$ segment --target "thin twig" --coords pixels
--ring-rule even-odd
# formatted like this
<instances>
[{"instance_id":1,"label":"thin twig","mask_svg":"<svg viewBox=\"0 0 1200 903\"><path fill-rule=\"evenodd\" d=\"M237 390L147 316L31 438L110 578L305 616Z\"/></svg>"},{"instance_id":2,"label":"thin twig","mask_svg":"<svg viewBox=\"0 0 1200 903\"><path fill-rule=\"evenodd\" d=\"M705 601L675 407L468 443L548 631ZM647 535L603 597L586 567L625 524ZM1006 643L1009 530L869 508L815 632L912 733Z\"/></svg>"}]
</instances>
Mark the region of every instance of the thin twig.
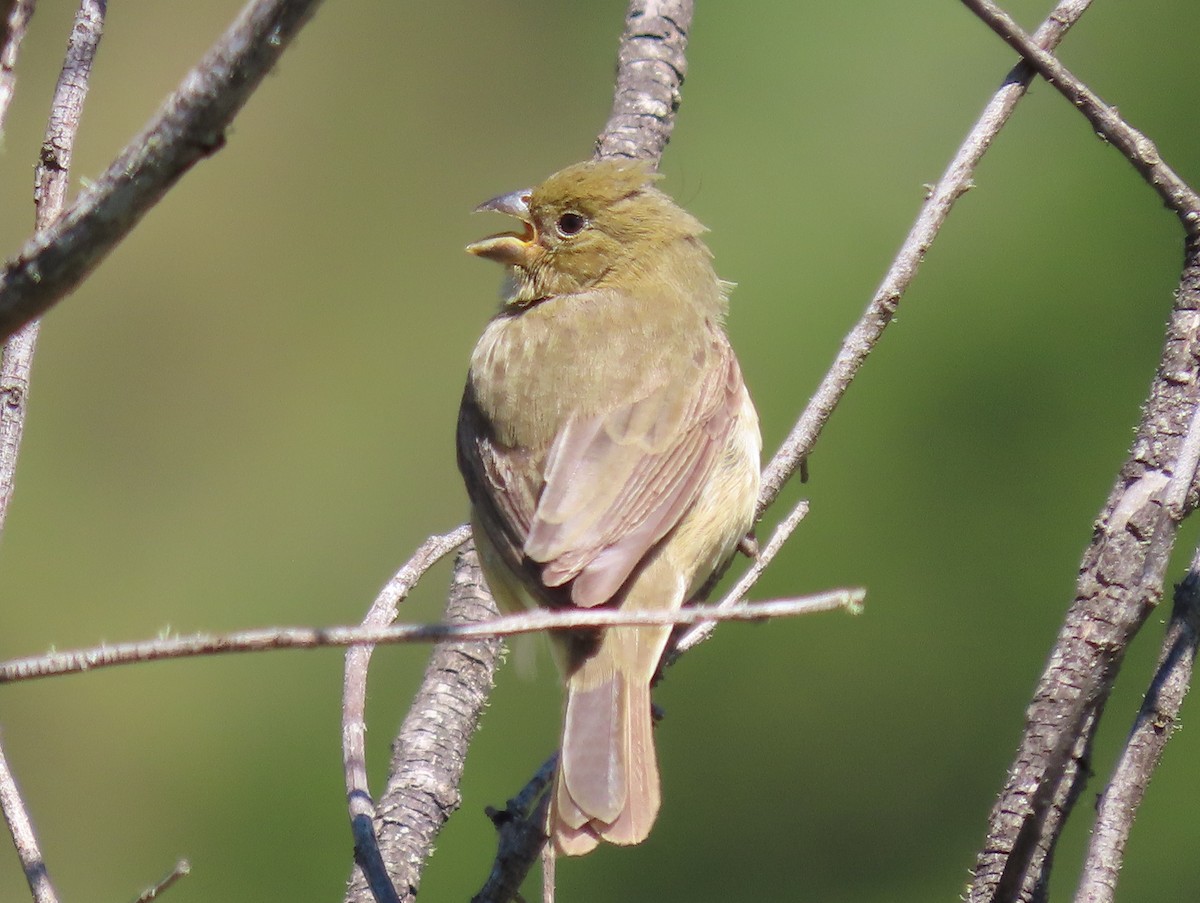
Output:
<instances>
[{"instance_id":1,"label":"thin twig","mask_svg":"<svg viewBox=\"0 0 1200 903\"><path fill-rule=\"evenodd\" d=\"M42 854L27 811L5 756L2 742L0 742L0 808L11 835L35 903L58 903L58 898L51 883Z\"/></svg>"},{"instance_id":2,"label":"thin twig","mask_svg":"<svg viewBox=\"0 0 1200 903\"><path fill-rule=\"evenodd\" d=\"M761 550L753 563L717 605L717 609L725 609L742 603L750 590L757 582L799 524L808 513L809 505L807 500L802 499L793 508L786 518L777 525L769 542ZM682 634L671 653L672 661L709 638L715 629L716 621L696 625Z\"/></svg>"},{"instance_id":3,"label":"thin twig","mask_svg":"<svg viewBox=\"0 0 1200 903\"><path fill-rule=\"evenodd\" d=\"M1041 47L1006 13L990 0L961 0L964 4L1011 46L1018 51L1029 64L1087 118L1097 132L1123 154L1153 189L1159 193L1167 207L1178 214L1189 234L1200 234L1200 196L1162 160L1156 147L1150 139L1123 120L1114 108L1106 104L1090 89L1071 73L1053 56Z\"/></svg>"},{"instance_id":4,"label":"thin twig","mask_svg":"<svg viewBox=\"0 0 1200 903\"><path fill-rule=\"evenodd\" d=\"M191 871L190 863L185 859L180 859L169 873L153 885L142 892L133 903L151 903L163 893L181 879L189 875Z\"/></svg>"},{"instance_id":5,"label":"thin twig","mask_svg":"<svg viewBox=\"0 0 1200 903\"><path fill-rule=\"evenodd\" d=\"M374 645L353 646L347 653L345 662L342 713L343 762L350 822L355 838L355 856L377 901L387 903L398 899L380 855L374 829L375 806L370 793L366 769L365 737L366 731L365 715L368 669ZM389 626L397 617L399 603L406 598L422 576L438 561L464 543L470 537L470 528L464 525L447 534L430 537L399 570L378 595L360 626L364 628L377 628Z\"/></svg>"},{"instance_id":6,"label":"thin twig","mask_svg":"<svg viewBox=\"0 0 1200 903\"><path fill-rule=\"evenodd\" d=\"M535 862L547 839L544 829L550 798L548 790L556 774L558 755L557 751L548 758L518 795L509 801L504 810L485 809L486 813L496 827L498 834L497 854L489 877L481 889L472 899L471 903L506 903L516 897L523 880ZM553 885L553 876L547 875L544 890Z\"/></svg>"},{"instance_id":7,"label":"thin twig","mask_svg":"<svg viewBox=\"0 0 1200 903\"><path fill-rule=\"evenodd\" d=\"M27 32L29 22L34 12L35 0L3 0L0 4L0 139L3 138L7 113L15 92L16 76L16 66L21 44Z\"/></svg>"},{"instance_id":8,"label":"thin twig","mask_svg":"<svg viewBox=\"0 0 1200 903\"><path fill-rule=\"evenodd\" d=\"M354 831L358 853L367 838L390 874L390 883L405 903L416 897L424 865L445 822L461 805L460 785L468 747L493 684L503 649L500 639L490 636L471 642L447 642L437 645L427 665L425 675L393 744L386 785L372 818L364 814L355 818ZM446 621L455 624L485 624L494 620L497 608L484 587L478 558L470 542L459 552L446 607ZM373 897L360 867L355 867L344 899L364 903Z\"/></svg>"},{"instance_id":9,"label":"thin twig","mask_svg":"<svg viewBox=\"0 0 1200 903\"><path fill-rule=\"evenodd\" d=\"M478 623L403 624L379 627L338 626L326 628L296 627L264 628L225 634L196 634L57 652L0 662L0 684L83 672L111 666L215 654L257 652L274 649L297 649L474 640L559 630L623 626L667 626L715 621L746 621L795 616L842 609L858 614L865 594L862 589L839 589L802 597L743 603L734 607L698 606L675 611L625 611L610 609L535 610L497 617Z\"/></svg>"},{"instance_id":10,"label":"thin twig","mask_svg":"<svg viewBox=\"0 0 1200 903\"><path fill-rule=\"evenodd\" d=\"M74 290L191 166L223 147L226 128L304 24L310 19L321 0L258 0L246 8L169 99L144 131L136 137L91 187L48 230L33 237L0 273L0 337L7 337Z\"/></svg>"},{"instance_id":11,"label":"thin twig","mask_svg":"<svg viewBox=\"0 0 1200 903\"><path fill-rule=\"evenodd\" d=\"M785 484L811 452L825 424L897 311L900 299L917 274L920 265L958 198L973 186L974 169L1012 113L1033 78L1033 70L1023 62L1012 69L960 147L938 183L932 189L901 248L861 318L846 337L832 365L793 429L764 471L758 509L760 516L774 501ZM1035 40L1045 47L1053 48L1090 5L1091 0L1063 0L1035 32Z\"/></svg>"},{"instance_id":12,"label":"thin twig","mask_svg":"<svg viewBox=\"0 0 1200 903\"><path fill-rule=\"evenodd\" d=\"M1167 743L1177 728L1180 709L1190 686L1200 633L1200 551L1198 547L1185 580L1176 587L1173 613L1166 630L1155 674L1108 786L1101 798L1075 903L1113 903L1117 881L1133 822Z\"/></svg>"},{"instance_id":13,"label":"thin twig","mask_svg":"<svg viewBox=\"0 0 1200 903\"><path fill-rule=\"evenodd\" d=\"M103 30L106 0L83 0L75 18L64 62L57 85L35 176L35 230L41 233L60 216L64 205L74 144L90 82L91 69ZM0 348L0 532L2 536L15 485L16 466L28 407L30 380L40 321L33 320L5 340Z\"/></svg>"}]
</instances>

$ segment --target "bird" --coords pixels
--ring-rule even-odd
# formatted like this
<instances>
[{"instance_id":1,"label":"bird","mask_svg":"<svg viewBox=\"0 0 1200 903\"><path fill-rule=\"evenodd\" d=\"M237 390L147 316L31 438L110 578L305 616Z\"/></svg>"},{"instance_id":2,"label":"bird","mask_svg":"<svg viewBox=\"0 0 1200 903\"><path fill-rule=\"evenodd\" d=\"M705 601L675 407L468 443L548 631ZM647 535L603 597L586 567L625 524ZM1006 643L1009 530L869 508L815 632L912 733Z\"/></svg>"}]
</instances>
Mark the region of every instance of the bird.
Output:
<instances>
[{"instance_id":1,"label":"bird","mask_svg":"<svg viewBox=\"0 0 1200 903\"><path fill-rule=\"evenodd\" d=\"M457 458L471 505L471 525L485 580L502 610L512 612L533 608L675 612L730 558L753 524L760 477L761 440L757 414L724 328L731 284L717 278L701 223L656 186L657 174L646 161L593 160L566 167L533 188L496 196L475 209L516 217L521 228L473 242L466 251L505 266L500 303L472 353L457 426ZM566 687L561 748L544 831L559 855L582 855L604 842L627 846L645 841L660 810L661 797L650 690L673 628L624 626L556 633L552 645Z\"/></svg>"}]
</instances>

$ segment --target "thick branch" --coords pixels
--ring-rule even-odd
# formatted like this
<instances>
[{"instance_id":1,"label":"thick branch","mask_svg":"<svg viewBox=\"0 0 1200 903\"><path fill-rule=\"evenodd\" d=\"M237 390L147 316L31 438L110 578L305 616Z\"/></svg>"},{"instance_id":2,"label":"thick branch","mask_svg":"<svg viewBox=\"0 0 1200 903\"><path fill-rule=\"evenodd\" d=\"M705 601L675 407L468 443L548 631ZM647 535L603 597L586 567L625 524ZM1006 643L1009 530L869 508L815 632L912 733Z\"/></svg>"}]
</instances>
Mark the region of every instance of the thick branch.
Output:
<instances>
[{"instance_id":1,"label":"thick branch","mask_svg":"<svg viewBox=\"0 0 1200 903\"><path fill-rule=\"evenodd\" d=\"M1200 635L1200 549L1196 550L1187 577L1176 588L1173 614L1166 630L1155 674L1111 780L1101 799L1084 869L1075 903L1113 903L1117 881L1129 835L1138 810L1167 743L1177 728L1180 709L1189 688Z\"/></svg>"},{"instance_id":2,"label":"thick branch","mask_svg":"<svg viewBox=\"0 0 1200 903\"><path fill-rule=\"evenodd\" d=\"M50 229L33 237L0 274L0 336L7 337L75 289L191 166L220 149L225 142L225 129L318 5L319 0L259 0L244 11L175 92L145 130L133 140L89 190L82 195Z\"/></svg>"},{"instance_id":3,"label":"thick branch","mask_svg":"<svg viewBox=\"0 0 1200 903\"><path fill-rule=\"evenodd\" d=\"M1193 485L1200 448L1200 373L1200 198L1160 159L1153 143L1129 126L1053 58L1035 46L1007 15L986 0L963 0L1055 85L1132 164L1179 216L1188 236L1184 265L1162 357L1131 452L1102 511L1081 566L1076 595L1027 714L1026 731L1003 790L992 811L986 841L978 857L970 901L1044 901L1055 844L1088 776L1087 762L1096 729L1128 645L1161 597L1166 565L1180 521L1195 507Z\"/></svg>"},{"instance_id":4,"label":"thick branch","mask_svg":"<svg viewBox=\"0 0 1200 903\"><path fill-rule=\"evenodd\" d=\"M619 46L616 85L612 110L603 130L596 140L595 153L596 158L625 157L650 160L657 165L670 138L681 99L681 87L686 75L686 47L693 11L693 0L634 0L630 4Z\"/></svg>"},{"instance_id":5,"label":"thick branch","mask_svg":"<svg viewBox=\"0 0 1200 903\"><path fill-rule=\"evenodd\" d=\"M398 899L381 856L374 823L375 807L370 794L366 765L366 725L365 716L368 669L374 645L353 646L347 653L345 662L342 715L343 731L343 759L348 808L352 833L355 839L355 859L376 900L390 903ZM399 606L431 566L470 538L470 527L465 525L448 534L429 538L387 584L373 603L360 627L369 629L387 628L396 619Z\"/></svg>"},{"instance_id":6,"label":"thick branch","mask_svg":"<svg viewBox=\"0 0 1200 903\"><path fill-rule=\"evenodd\" d=\"M1161 597L1165 570L1179 521L1195 506L1194 480L1200 435L1196 416L1200 387L1200 244L1190 239L1165 346L1129 459L1125 462L1097 523L1080 569L1076 594L1029 709L1025 734L1001 795L992 810L987 838L976 863L970 901L1044 900L1053 850L1064 822L1086 781L1092 737L1129 643Z\"/></svg>"},{"instance_id":7,"label":"thick branch","mask_svg":"<svg viewBox=\"0 0 1200 903\"><path fill-rule=\"evenodd\" d=\"M490 691L503 646L497 637L474 641L445 643L436 647L426 670L425 677L394 742L387 785L373 816L368 811L354 817L356 855L360 857L347 889L346 900L367 903L373 898L362 866L372 870L385 864L398 900L409 901L416 896L423 868L440 828L461 803L459 787L467 749ZM446 611L447 621L457 624L474 624L491 620L497 614L494 603L485 587L474 549L470 545L459 554Z\"/></svg>"}]
</instances>

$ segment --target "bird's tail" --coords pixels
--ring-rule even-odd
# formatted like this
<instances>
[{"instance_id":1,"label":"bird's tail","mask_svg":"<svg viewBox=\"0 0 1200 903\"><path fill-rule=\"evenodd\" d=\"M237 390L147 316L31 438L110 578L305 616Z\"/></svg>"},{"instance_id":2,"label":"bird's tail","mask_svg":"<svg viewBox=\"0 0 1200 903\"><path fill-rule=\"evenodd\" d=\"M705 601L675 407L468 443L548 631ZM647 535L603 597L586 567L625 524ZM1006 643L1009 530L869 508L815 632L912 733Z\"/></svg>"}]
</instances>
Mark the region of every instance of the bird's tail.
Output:
<instances>
[{"instance_id":1,"label":"bird's tail","mask_svg":"<svg viewBox=\"0 0 1200 903\"><path fill-rule=\"evenodd\" d=\"M561 756L555 792L549 814L549 833L559 854L580 855L593 849L601 840L624 845L640 843L648 834L660 808L660 785L654 745L649 685L666 635L661 629L614 628L607 631L596 654L585 660L569 677Z\"/></svg>"}]
</instances>

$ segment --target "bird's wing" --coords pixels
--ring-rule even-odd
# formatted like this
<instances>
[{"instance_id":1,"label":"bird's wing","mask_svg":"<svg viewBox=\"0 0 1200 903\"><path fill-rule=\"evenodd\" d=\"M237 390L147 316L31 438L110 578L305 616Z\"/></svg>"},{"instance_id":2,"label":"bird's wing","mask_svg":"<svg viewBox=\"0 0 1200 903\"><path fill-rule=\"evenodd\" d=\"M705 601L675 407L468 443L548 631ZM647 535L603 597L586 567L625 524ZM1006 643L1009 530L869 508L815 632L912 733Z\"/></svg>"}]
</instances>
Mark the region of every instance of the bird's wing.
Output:
<instances>
[{"instance_id":1,"label":"bird's wing","mask_svg":"<svg viewBox=\"0 0 1200 903\"><path fill-rule=\"evenodd\" d=\"M736 361L724 336L714 335L685 373L673 375L637 401L599 415L570 419L554 440L545 463L545 483L530 521L523 549L528 558L542 564L541 579L548 588L569 584L572 603L587 607L606 603L618 590L651 548L677 525L696 498L735 425L742 402L742 378Z\"/></svg>"},{"instance_id":2,"label":"bird's wing","mask_svg":"<svg viewBox=\"0 0 1200 903\"><path fill-rule=\"evenodd\" d=\"M524 547L543 486L542 471L546 451L508 447L497 440L488 421L476 403L468 384L459 412L457 442L458 463L473 505L488 516L476 517L477 524L486 530L493 545L518 574L524 569Z\"/></svg>"},{"instance_id":3,"label":"bird's wing","mask_svg":"<svg viewBox=\"0 0 1200 903\"><path fill-rule=\"evenodd\" d=\"M570 417L546 450L513 449L498 442L468 391L461 408L458 435L459 462L474 504L486 508L492 516L480 519L497 549L551 605L569 603L586 607L602 604L613 596L652 547L675 527L694 501L737 422L744 394L739 366L724 336L714 332L683 373L666 375L636 401L596 415Z\"/></svg>"}]
</instances>

